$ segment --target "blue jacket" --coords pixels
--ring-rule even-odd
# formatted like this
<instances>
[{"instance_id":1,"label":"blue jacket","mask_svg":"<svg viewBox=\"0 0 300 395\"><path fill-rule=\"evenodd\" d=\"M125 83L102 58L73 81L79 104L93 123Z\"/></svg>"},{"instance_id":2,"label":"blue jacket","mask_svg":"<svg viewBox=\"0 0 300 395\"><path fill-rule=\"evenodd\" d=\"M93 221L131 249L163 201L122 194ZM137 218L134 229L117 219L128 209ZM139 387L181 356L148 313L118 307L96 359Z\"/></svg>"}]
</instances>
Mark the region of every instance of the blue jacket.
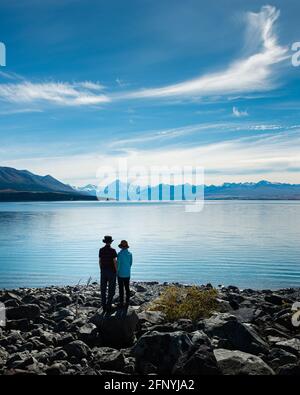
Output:
<instances>
[{"instance_id":1,"label":"blue jacket","mask_svg":"<svg viewBox=\"0 0 300 395\"><path fill-rule=\"evenodd\" d=\"M123 249L118 253L117 260L117 273L119 277L124 278L129 278L131 273L131 268L133 260L132 255L128 250L129 249Z\"/></svg>"}]
</instances>

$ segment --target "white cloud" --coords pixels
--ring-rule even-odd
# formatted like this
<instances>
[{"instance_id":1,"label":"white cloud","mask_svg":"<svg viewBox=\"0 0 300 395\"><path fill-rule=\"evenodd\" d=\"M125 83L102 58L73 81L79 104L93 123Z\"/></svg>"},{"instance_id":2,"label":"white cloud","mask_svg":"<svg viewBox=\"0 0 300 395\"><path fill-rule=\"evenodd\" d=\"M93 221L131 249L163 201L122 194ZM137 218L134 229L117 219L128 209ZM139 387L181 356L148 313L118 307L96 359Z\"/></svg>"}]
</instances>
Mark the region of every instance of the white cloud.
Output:
<instances>
[{"instance_id":1,"label":"white cloud","mask_svg":"<svg viewBox=\"0 0 300 395\"><path fill-rule=\"evenodd\" d=\"M86 81L84 89L76 84L57 82L35 83L25 81L20 83L10 83L0 84L0 99L13 103L21 103L25 104L37 102L46 102L58 105L69 106L74 106L98 104L103 103L111 101L105 94L96 94L90 90L87 90Z\"/></svg>"},{"instance_id":2,"label":"white cloud","mask_svg":"<svg viewBox=\"0 0 300 395\"><path fill-rule=\"evenodd\" d=\"M267 91L276 87L276 74L273 66L281 62L288 57L288 49L280 46L277 41L277 37L275 33L275 23L279 17L280 12L273 6L264 6L259 13L248 12L247 17L248 26L247 31L247 47L257 51L247 56L233 62L229 67L216 73L207 74L191 80L176 84L163 87L129 92L118 93L110 95L98 92L105 88L99 82L86 81L74 83L50 82L34 83L12 73L0 73L1 76L7 79L14 79L18 81L0 84L0 99L8 102L24 104L43 101L57 105L72 106L83 106L100 104L116 100L151 98L172 98L172 100L179 100L187 97L191 99L208 96L213 97L220 97L226 95L233 95L254 94ZM115 81L121 89L129 85L118 77ZM242 112L235 110L235 116L244 116Z\"/></svg>"},{"instance_id":3,"label":"white cloud","mask_svg":"<svg viewBox=\"0 0 300 395\"><path fill-rule=\"evenodd\" d=\"M232 111L234 116L239 118L241 117L245 117L249 115L247 111L242 111L237 108L238 107L233 107L233 110Z\"/></svg>"},{"instance_id":4,"label":"white cloud","mask_svg":"<svg viewBox=\"0 0 300 395\"><path fill-rule=\"evenodd\" d=\"M241 59L234 62L226 69L219 72L201 76L192 80L159 88L149 89L128 93L126 98L148 98L180 97L220 95L250 93L266 91L271 89L275 86L273 78L273 66L287 58L287 48L283 48L278 44L276 35L274 31L274 25L279 17L280 13L275 7L269 6L264 6L259 13L247 13L248 27L249 31L257 30L259 34L257 37L256 47L260 47L259 51L245 58Z\"/></svg>"},{"instance_id":5,"label":"white cloud","mask_svg":"<svg viewBox=\"0 0 300 395\"><path fill-rule=\"evenodd\" d=\"M167 147L148 150L130 148L126 154L130 166L145 166L149 168L153 166L200 166L204 168L206 176L205 183L212 183L258 181L262 179L268 179L278 182L290 182L299 183L299 173L288 170L300 167L300 157L298 148L300 143L300 128L289 133L283 131L275 135L250 136L233 139L229 141L206 144L196 147ZM42 157L38 155L34 158L21 158L13 160L2 161L2 165L28 169L39 174L50 174L66 182L76 185L84 185L90 183L97 184L97 168L105 166L117 166L118 156L99 151L83 155L64 155L52 157ZM26 152L20 146L18 151Z\"/></svg>"},{"instance_id":6,"label":"white cloud","mask_svg":"<svg viewBox=\"0 0 300 395\"><path fill-rule=\"evenodd\" d=\"M124 88L130 85L129 83L125 82L126 81L119 79L121 78L116 78L116 80L115 80L117 84L120 88Z\"/></svg>"},{"instance_id":7,"label":"white cloud","mask_svg":"<svg viewBox=\"0 0 300 395\"><path fill-rule=\"evenodd\" d=\"M103 90L105 88L104 85L103 85L98 82L87 81L83 81L76 84L76 86L84 88L90 90L96 90L94 91Z\"/></svg>"}]
</instances>

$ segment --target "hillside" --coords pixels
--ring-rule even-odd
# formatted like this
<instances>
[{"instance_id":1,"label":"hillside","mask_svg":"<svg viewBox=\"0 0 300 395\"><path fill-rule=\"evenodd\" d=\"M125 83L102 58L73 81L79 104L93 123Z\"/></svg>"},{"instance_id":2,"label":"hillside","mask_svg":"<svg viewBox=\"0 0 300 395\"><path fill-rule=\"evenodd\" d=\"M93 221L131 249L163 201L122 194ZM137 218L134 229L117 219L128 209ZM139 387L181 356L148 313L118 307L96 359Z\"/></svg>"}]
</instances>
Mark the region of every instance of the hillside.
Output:
<instances>
[{"instance_id":1,"label":"hillside","mask_svg":"<svg viewBox=\"0 0 300 395\"><path fill-rule=\"evenodd\" d=\"M59 201L82 200L96 200L96 198L88 195L83 192L76 191L72 187L61 182L49 175L41 176L34 174L26 170L19 170L8 167L0 167L0 201L4 202L13 201Z\"/></svg>"}]
</instances>

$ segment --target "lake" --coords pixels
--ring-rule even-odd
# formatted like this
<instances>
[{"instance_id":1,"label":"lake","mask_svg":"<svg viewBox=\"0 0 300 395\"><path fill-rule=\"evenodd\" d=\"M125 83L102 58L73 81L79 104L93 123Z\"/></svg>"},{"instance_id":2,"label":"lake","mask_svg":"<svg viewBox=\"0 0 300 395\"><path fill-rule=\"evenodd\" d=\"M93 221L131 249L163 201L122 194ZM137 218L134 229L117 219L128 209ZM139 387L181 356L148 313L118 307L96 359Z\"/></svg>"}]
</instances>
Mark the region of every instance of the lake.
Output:
<instances>
[{"instance_id":1,"label":"lake","mask_svg":"<svg viewBox=\"0 0 300 395\"><path fill-rule=\"evenodd\" d=\"M31 287L85 283L91 275L93 280L99 279L98 250L102 245L101 240L105 234L111 234L115 240L114 245L115 249L121 239L127 239L134 257L134 263L132 275L133 280L180 282L200 284L209 282L213 284L236 285L240 287L265 288L276 288L300 286L300 202L292 201L208 201L200 213L186 212L184 203L123 204L99 202L13 203L0 203L0 288Z\"/></svg>"}]
</instances>

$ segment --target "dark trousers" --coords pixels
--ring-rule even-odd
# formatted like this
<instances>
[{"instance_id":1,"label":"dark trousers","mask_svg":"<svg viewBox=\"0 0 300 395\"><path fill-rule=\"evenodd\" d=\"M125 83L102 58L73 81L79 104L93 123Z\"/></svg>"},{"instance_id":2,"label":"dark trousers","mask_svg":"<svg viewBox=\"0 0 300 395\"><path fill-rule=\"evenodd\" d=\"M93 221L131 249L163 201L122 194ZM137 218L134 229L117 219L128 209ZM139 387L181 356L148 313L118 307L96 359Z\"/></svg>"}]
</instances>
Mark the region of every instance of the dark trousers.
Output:
<instances>
[{"instance_id":1,"label":"dark trousers","mask_svg":"<svg viewBox=\"0 0 300 395\"><path fill-rule=\"evenodd\" d=\"M130 290L129 285L130 279L129 277L127 278L118 277L119 293L119 297L120 303L123 303L124 301L124 289L125 287L126 295L126 303L129 303L130 295Z\"/></svg>"},{"instance_id":2,"label":"dark trousers","mask_svg":"<svg viewBox=\"0 0 300 395\"><path fill-rule=\"evenodd\" d=\"M103 307L110 306L111 306L115 293L116 287L116 273L110 270L102 270L101 273L101 293L102 305ZM108 296L107 293L107 287L108 289Z\"/></svg>"}]
</instances>

